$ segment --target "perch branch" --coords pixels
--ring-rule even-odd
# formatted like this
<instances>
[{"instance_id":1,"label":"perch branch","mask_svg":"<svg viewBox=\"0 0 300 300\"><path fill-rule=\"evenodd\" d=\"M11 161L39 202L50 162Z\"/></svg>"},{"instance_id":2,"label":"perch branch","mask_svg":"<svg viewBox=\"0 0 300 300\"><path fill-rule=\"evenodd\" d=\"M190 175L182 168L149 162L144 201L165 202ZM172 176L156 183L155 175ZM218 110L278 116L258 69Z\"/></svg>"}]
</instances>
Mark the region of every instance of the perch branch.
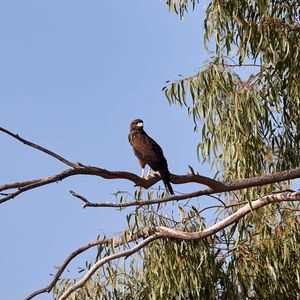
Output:
<instances>
[{"instance_id":1,"label":"perch branch","mask_svg":"<svg viewBox=\"0 0 300 300\"><path fill-rule=\"evenodd\" d=\"M20 136L0 127L0 131L27 145L45 153L73 168L61 172L51 176L37 179L0 185L0 192L5 191L0 199L0 204L14 198L24 192L35 188L57 182L74 175L92 175L101 177L105 179L125 179L131 181L136 185L147 189L157 183L161 178L157 175L148 179L142 178L132 173L123 171L111 171L93 166L86 166L79 163L75 163L71 162L59 155L43 147L22 138ZM204 195L208 195L220 192L224 192L268 184L280 181L288 180L300 177L300 168L290 170L279 173L239 180L229 183L224 183L198 174L191 168L192 174L182 175L171 174L170 180L172 184L198 183L206 185L210 188L192 193L174 196L162 199L157 199L146 202L137 201L119 204L111 203L92 203L88 201L84 202L84 207L90 206L111 207L123 207L139 205L145 205L177 200L181 200ZM5 192L12 189L16 189L10 193Z\"/></svg>"},{"instance_id":2,"label":"perch branch","mask_svg":"<svg viewBox=\"0 0 300 300\"><path fill-rule=\"evenodd\" d=\"M92 175L101 177L105 179L126 179L136 184L134 185L140 186L145 188L149 188L160 180L160 177L158 176L148 179L142 178L132 173L123 171L110 171L105 169L92 166L84 166L80 164L76 164L76 168L71 168L51 176L27 181L22 182L18 182L0 185L0 191L6 191L12 189L16 189L16 191L10 193L4 197L0 198L0 204L14 198L24 192L35 188L57 182L62 180L68 177L76 175ZM181 184L189 182L195 182L204 184L208 184L217 188L223 184L219 182L204 176L196 175L176 175L172 174L170 178L174 178L170 181L173 183Z\"/></svg>"},{"instance_id":3,"label":"perch branch","mask_svg":"<svg viewBox=\"0 0 300 300\"><path fill-rule=\"evenodd\" d=\"M189 193L150 200L141 201L139 200L127 202L120 203L104 202L100 202L94 203L89 201L89 200L73 191L70 191L73 196L79 198L84 202L83 207L116 207L121 208L133 206L140 206L156 204L172 201L176 201L188 199L206 195L211 195L216 193L227 192L253 187L265 185L277 182L300 178L300 168L296 168L290 170L262 176L238 180L231 182L227 183L223 183L222 186L214 189L211 188L190 193Z\"/></svg>"},{"instance_id":4,"label":"perch branch","mask_svg":"<svg viewBox=\"0 0 300 300\"><path fill-rule=\"evenodd\" d=\"M11 183L0 185L0 192L12 189L16 189L17 190L10 193L1 193L5 197L0 198L0 204L14 198L24 192L35 188L57 182L74 175L92 175L101 177L105 179L126 179L133 182L136 185L147 189L155 184L161 179L159 175L157 175L148 179L142 178L132 173L123 171L111 171L93 166L85 166L79 163L73 163L50 150L29 141L21 137L17 134L15 134L4 128L0 127L0 131L29 146L49 155L71 167L71 168L54 175L47 177L36 179L20 182ZM204 176L192 174L184 175L177 175L171 174L171 182L175 184L182 184L190 182L198 183L206 185L212 188L217 188L224 185L221 182Z\"/></svg>"}]
</instances>

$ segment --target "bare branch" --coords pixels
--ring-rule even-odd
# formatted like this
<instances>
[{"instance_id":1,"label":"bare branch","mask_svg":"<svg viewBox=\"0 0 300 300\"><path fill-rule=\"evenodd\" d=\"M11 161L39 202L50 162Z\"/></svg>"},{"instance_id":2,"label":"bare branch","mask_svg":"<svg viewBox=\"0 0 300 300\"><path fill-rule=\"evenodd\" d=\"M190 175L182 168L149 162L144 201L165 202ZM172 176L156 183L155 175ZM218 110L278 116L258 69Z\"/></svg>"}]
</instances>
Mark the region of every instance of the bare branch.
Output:
<instances>
[{"instance_id":1,"label":"bare branch","mask_svg":"<svg viewBox=\"0 0 300 300\"><path fill-rule=\"evenodd\" d=\"M39 182L42 179L34 179L36 180L32 180L21 182L10 183L8 184L0 185L0 191L8 190L10 189L19 188L35 183Z\"/></svg>"},{"instance_id":2,"label":"bare branch","mask_svg":"<svg viewBox=\"0 0 300 300\"><path fill-rule=\"evenodd\" d=\"M124 171L111 171L93 166L85 166L77 163L75 168L68 169L52 176L31 180L22 182L18 182L0 185L0 192L5 191L11 189L17 189L17 191L13 192L2 198L0 198L0 204L14 198L20 194L26 191L42 186L57 182L62 180L68 177L76 175L92 175L101 177L105 179L126 179L136 184L134 185L140 186L145 188L149 188L160 180L160 176L152 177L148 179L142 178L132 173ZM217 188L224 185L222 183L201 175L175 175L171 174L171 182L174 183L181 184L191 182L201 183L205 185L210 185Z\"/></svg>"},{"instance_id":3,"label":"bare branch","mask_svg":"<svg viewBox=\"0 0 300 300\"><path fill-rule=\"evenodd\" d=\"M224 201L220 199L221 198L213 195L211 195L209 196L216 200L222 203L223 207L227 208L226 207L226 205Z\"/></svg>"},{"instance_id":4,"label":"bare branch","mask_svg":"<svg viewBox=\"0 0 300 300\"><path fill-rule=\"evenodd\" d=\"M33 143L20 137L18 134L15 134L1 127L0 126L0 131L1 131L11 136L21 142L27 145L45 153L53 157L67 165L71 167L76 167L76 164L69 161L57 154L43 147Z\"/></svg>"},{"instance_id":5,"label":"bare branch","mask_svg":"<svg viewBox=\"0 0 300 300\"><path fill-rule=\"evenodd\" d=\"M282 181L291 180L291 179L300 178L300 168L296 168L290 170L262 176L238 180L228 183L224 183L220 186L214 189L211 188L190 193L189 193L150 200L140 201L141 200L121 203L103 202L94 203L90 201L84 197L72 191L71 194L76 197L80 199L84 202L83 207L120 207L140 206L156 204L174 201L184 200L201 196L207 195L211 195L217 193L239 190L247 188L260 186ZM199 176L197 175L186 175L189 176Z\"/></svg>"},{"instance_id":6,"label":"bare branch","mask_svg":"<svg viewBox=\"0 0 300 300\"><path fill-rule=\"evenodd\" d=\"M63 300L65 299L78 289L83 287L92 276L103 264L121 257L127 257L135 253L155 240L165 238L184 240L199 240L205 238L214 234L234 223L238 221L249 213L262 207L273 203L287 201L300 201L300 192L284 192L268 195L260 198L252 202L252 209L249 204L248 204L238 210L221 221L201 231L195 232L188 232L180 231L162 226L158 226L154 229L157 231L132 248L128 250L113 254L105 257L96 262L86 274L72 286L67 290L63 294L58 300Z\"/></svg>"},{"instance_id":7,"label":"bare branch","mask_svg":"<svg viewBox=\"0 0 300 300\"><path fill-rule=\"evenodd\" d=\"M204 207L203 209L199 210L199 214L200 214L207 210L215 208L223 208L225 209L227 207L224 208L224 206L220 205L211 205L213 206Z\"/></svg>"},{"instance_id":8,"label":"bare branch","mask_svg":"<svg viewBox=\"0 0 300 300\"><path fill-rule=\"evenodd\" d=\"M80 174L80 170L76 169L69 169L67 170L62 172L55 175L43 178L23 182L19 182L10 184L5 184L0 186L0 191L3 191L9 189L16 188L17 190L0 199L0 204L14 198L24 192L32 189L62 180L68 177L76 174Z\"/></svg>"},{"instance_id":9,"label":"bare branch","mask_svg":"<svg viewBox=\"0 0 300 300\"><path fill-rule=\"evenodd\" d=\"M161 179L159 175L146 179L129 172L121 171L111 171L93 166L86 166L79 163L74 163L69 161L57 154L47 149L22 138L4 128L0 127L1 131L11 136L21 142L27 145L45 153L72 167L71 168L51 176L37 179L0 185L0 192L12 189L17 189L9 193L0 193L5 197L0 198L0 204L14 198L24 192L35 188L63 180L68 177L76 175L92 175L101 177L105 179L125 179L131 181L136 185L147 189L155 184ZM75 193L79 199L81 197L84 202L84 207L119 207L138 206L165 202L170 201L187 199L204 195L210 195L216 193L232 191L255 186L259 186L276 182L294 179L300 177L300 168L293 169L288 171L240 180L228 183L224 183L198 174L190 167L192 174L182 175L171 174L170 180L172 184L198 183L203 184L209 187L208 189L186 194L156 199L149 201L136 201L124 203L91 203L82 196Z\"/></svg>"}]
</instances>

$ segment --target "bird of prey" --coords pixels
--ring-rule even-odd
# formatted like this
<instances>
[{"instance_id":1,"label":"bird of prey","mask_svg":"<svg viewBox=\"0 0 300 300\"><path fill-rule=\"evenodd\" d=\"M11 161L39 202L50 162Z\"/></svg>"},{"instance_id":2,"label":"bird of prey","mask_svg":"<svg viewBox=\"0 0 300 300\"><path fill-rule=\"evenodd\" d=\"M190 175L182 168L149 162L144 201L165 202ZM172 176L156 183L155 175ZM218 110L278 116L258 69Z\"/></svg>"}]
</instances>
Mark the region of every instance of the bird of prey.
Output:
<instances>
[{"instance_id":1,"label":"bird of prey","mask_svg":"<svg viewBox=\"0 0 300 300\"><path fill-rule=\"evenodd\" d=\"M168 169L167 161L160 146L150 137L146 133L143 128L143 121L140 119L136 119L131 122L130 127L130 132L128 138L130 143L142 169L142 177L144 177L144 168L147 163L151 169L159 173L167 191L171 194L174 195L172 187L170 183L170 173Z\"/></svg>"}]
</instances>

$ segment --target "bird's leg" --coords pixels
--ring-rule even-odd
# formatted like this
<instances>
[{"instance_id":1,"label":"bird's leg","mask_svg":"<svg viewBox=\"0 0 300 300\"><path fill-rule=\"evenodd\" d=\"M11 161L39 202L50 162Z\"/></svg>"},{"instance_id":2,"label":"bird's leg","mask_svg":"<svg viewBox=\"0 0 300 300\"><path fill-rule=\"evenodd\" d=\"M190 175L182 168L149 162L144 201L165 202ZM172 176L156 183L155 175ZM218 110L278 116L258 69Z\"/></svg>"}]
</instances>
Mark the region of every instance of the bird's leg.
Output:
<instances>
[{"instance_id":1,"label":"bird's leg","mask_svg":"<svg viewBox=\"0 0 300 300\"><path fill-rule=\"evenodd\" d=\"M144 174L145 168L142 168L142 172L141 177L144 178Z\"/></svg>"},{"instance_id":2,"label":"bird's leg","mask_svg":"<svg viewBox=\"0 0 300 300\"><path fill-rule=\"evenodd\" d=\"M148 172L146 177L148 178L150 176L151 172L151 167L149 167Z\"/></svg>"},{"instance_id":3,"label":"bird's leg","mask_svg":"<svg viewBox=\"0 0 300 300\"><path fill-rule=\"evenodd\" d=\"M156 176L158 174L160 173L156 171L155 172L154 171L152 175L151 172L152 170L149 166L149 168L146 178L152 178Z\"/></svg>"}]
</instances>

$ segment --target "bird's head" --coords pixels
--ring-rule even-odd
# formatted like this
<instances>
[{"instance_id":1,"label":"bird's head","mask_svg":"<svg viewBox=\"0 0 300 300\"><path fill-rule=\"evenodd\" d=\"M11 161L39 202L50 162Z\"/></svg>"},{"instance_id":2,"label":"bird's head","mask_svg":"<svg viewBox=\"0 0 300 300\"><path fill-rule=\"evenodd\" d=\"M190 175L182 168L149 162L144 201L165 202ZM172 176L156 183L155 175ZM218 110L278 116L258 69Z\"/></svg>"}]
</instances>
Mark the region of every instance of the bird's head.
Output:
<instances>
[{"instance_id":1,"label":"bird's head","mask_svg":"<svg viewBox=\"0 0 300 300\"><path fill-rule=\"evenodd\" d=\"M140 119L136 119L132 121L130 125L130 130L138 130L143 129L143 121Z\"/></svg>"}]
</instances>

